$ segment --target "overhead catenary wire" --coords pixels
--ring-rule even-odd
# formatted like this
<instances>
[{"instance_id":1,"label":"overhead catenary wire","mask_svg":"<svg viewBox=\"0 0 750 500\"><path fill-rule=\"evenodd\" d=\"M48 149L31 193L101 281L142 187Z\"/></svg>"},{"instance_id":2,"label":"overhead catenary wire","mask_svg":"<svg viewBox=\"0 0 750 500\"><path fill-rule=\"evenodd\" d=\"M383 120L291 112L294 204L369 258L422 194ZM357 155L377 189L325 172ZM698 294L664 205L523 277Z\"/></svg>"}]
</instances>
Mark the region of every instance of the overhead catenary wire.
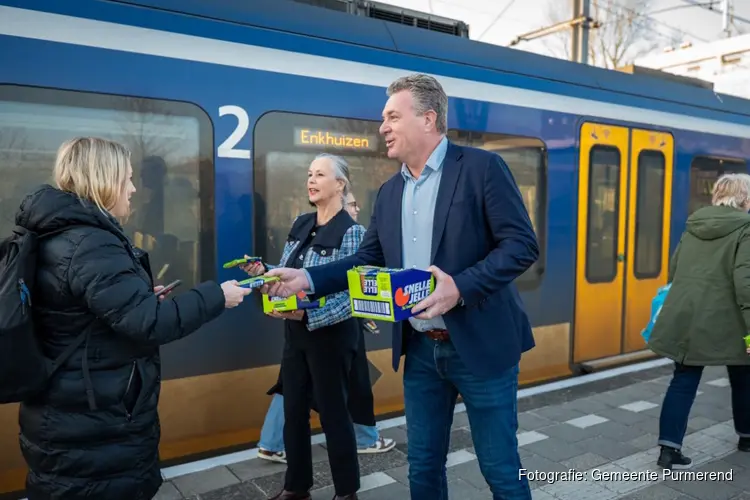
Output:
<instances>
[{"instance_id":1,"label":"overhead catenary wire","mask_svg":"<svg viewBox=\"0 0 750 500\"><path fill-rule=\"evenodd\" d=\"M613 22L618 22L623 19L629 14L635 16L631 19L634 21L640 18L647 19L655 24L662 26L682 35L687 35L692 37L696 40L704 42L710 41L694 34L668 24L653 17L653 13L643 12L639 12L632 8L624 5L615 0L607 0L612 7L602 5L598 0L592 0L593 4L605 11L616 16L615 19L605 21L601 24L609 24ZM640 22L639 27L653 32L658 35L664 35L664 34ZM623 12L618 12L611 7L617 8Z\"/></svg>"}]
</instances>

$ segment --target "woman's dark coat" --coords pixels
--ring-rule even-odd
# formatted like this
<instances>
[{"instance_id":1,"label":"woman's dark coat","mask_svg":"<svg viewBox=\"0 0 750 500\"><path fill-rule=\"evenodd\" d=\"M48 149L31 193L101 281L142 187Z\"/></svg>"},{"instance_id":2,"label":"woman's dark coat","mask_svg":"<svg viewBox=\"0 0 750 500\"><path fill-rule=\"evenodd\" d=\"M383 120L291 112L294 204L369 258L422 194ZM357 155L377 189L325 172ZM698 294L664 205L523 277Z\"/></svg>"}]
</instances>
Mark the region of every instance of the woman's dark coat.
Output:
<instances>
[{"instance_id":1,"label":"woman's dark coat","mask_svg":"<svg viewBox=\"0 0 750 500\"><path fill-rule=\"evenodd\" d=\"M349 393L349 401L348 406L352 421L356 424L367 426L376 426L374 411L374 399L366 351L365 333L372 333L363 320L359 322L361 328L358 343L357 351L353 360L350 374ZM278 394L283 396L282 374L280 369L276 384L267 391L268 395ZM313 410L317 411L315 400L311 395L311 406Z\"/></svg>"},{"instance_id":2,"label":"woman's dark coat","mask_svg":"<svg viewBox=\"0 0 750 500\"><path fill-rule=\"evenodd\" d=\"M688 218L685 231L670 263L669 280L672 285L652 331L648 347L657 354L686 365L750 365L750 357L746 352L744 336L750 334L750 214L729 207L713 206L699 209Z\"/></svg>"},{"instance_id":3,"label":"woman's dark coat","mask_svg":"<svg viewBox=\"0 0 750 500\"><path fill-rule=\"evenodd\" d=\"M157 410L161 384L159 346L183 338L222 313L225 301L220 285L208 281L160 303L156 297L147 255L132 247L115 220L90 203L46 185L24 199L16 219L17 224L40 234L63 228L68 230L40 241L33 307L36 326L46 356L55 359L80 332L89 331L89 338L53 377L46 391L32 401L22 403L19 416L21 449L30 470L27 480L28 500L49 499L61 500L76 499L129 500L151 499L162 483L159 462L160 425ZM90 375L92 398L87 397L85 375ZM85 357L89 370L82 370Z\"/></svg>"}]
</instances>

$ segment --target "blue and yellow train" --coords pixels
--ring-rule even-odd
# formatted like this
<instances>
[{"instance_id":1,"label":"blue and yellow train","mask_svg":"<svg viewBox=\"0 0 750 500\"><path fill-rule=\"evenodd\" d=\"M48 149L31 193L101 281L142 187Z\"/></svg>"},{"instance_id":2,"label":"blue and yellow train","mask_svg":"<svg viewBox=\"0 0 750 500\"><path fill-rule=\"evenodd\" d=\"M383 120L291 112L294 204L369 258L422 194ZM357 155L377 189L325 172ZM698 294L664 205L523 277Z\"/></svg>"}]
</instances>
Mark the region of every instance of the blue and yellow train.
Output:
<instances>
[{"instance_id":1,"label":"blue and yellow train","mask_svg":"<svg viewBox=\"0 0 750 500\"><path fill-rule=\"evenodd\" d=\"M202 280L239 278L237 270L224 270L220 264L246 253L277 261L293 216L308 209L304 185L308 161L321 150L345 156L352 167L355 193L366 225L378 187L399 168L386 155L378 130L387 84L405 73L422 72L438 76L450 97L449 136L454 141L496 151L511 165L539 237L542 258L518 281L534 327L537 347L522 359L522 383L533 383L647 357L639 332L646 322L653 293L666 279L668 260L691 210L709 202L712 182L725 171L746 171L750 150L750 103L691 84L588 67L412 27L281 1L199 0L0 0L0 236L9 233L21 195L37 183L48 181L57 146L72 135L98 135L120 140L132 150L136 184L135 211L125 227L138 245L149 250L160 283L179 278L188 285ZM251 300L189 337L163 349L162 457L169 462L251 443L257 439L269 398L264 394L276 379L282 344L281 324L263 315L259 300ZM389 327L381 324L382 334L367 339L378 414L402 410L401 375L390 370ZM0 407L0 493L23 489L24 466L17 445L17 406Z\"/></svg>"}]
</instances>

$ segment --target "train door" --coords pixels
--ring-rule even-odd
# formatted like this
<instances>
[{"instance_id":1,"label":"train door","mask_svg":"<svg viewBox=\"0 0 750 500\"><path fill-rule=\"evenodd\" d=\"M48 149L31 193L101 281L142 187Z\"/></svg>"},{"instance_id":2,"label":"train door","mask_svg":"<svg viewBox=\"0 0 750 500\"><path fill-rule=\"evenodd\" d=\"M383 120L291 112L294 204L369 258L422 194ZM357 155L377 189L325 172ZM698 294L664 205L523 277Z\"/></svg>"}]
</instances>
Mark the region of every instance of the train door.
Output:
<instances>
[{"instance_id":1,"label":"train door","mask_svg":"<svg viewBox=\"0 0 750 500\"><path fill-rule=\"evenodd\" d=\"M573 362L580 363L612 357L645 348L639 333L648 319L650 302L657 288L666 281L669 241L668 207L671 195L672 137L667 134L585 122L581 127L579 169L577 259Z\"/></svg>"},{"instance_id":2,"label":"train door","mask_svg":"<svg viewBox=\"0 0 750 500\"><path fill-rule=\"evenodd\" d=\"M625 307L623 353L641 350L646 347L640 333L649 320L652 300L658 288L667 282L669 257L670 212L673 164L673 138L669 133L632 129L631 133L630 162L630 188L628 216L629 220L626 259Z\"/></svg>"}]
</instances>

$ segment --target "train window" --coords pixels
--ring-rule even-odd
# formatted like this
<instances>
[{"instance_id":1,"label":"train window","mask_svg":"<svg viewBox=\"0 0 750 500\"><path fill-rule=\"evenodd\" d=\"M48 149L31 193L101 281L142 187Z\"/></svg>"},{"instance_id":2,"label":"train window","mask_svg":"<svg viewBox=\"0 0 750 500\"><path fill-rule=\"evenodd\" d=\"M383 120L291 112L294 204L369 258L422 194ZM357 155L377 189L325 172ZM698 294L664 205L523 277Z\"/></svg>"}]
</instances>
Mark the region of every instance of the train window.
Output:
<instances>
[{"instance_id":1,"label":"train window","mask_svg":"<svg viewBox=\"0 0 750 500\"><path fill-rule=\"evenodd\" d=\"M152 271L157 282L167 283L178 278L189 286L214 275L213 170L213 134L210 119L201 109L192 104L139 98L7 85L0 85L0 171L3 179L0 188L0 238L8 235L13 227L15 214L23 196L37 185L53 182L52 174L56 153L61 143L76 136L96 136L120 142L130 149L136 192L131 199L132 214L123 227L135 244L150 253ZM175 292L187 290L187 285Z\"/></svg>"},{"instance_id":2,"label":"train window","mask_svg":"<svg viewBox=\"0 0 750 500\"><path fill-rule=\"evenodd\" d=\"M297 215L311 211L306 191L307 169L316 155L324 152L342 156L349 163L353 192L360 209L358 220L365 228L369 224L376 195L381 185L398 171L400 166L397 162L388 158L386 147L379 134L380 122L279 112L264 114L257 122L254 133L255 203L255 255L261 255L271 263L278 263L292 222Z\"/></svg>"},{"instance_id":3,"label":"train window","mask_svg":"<svg viewBox=\"0 0 750 500\"><path fill-rule=\"evenodd\" d=\"M616 276L617 272L619 193L620 187L621 161L619 148L597 145L590 150L588 205L586 279L591 283L602 283L612 281Z\"/></svg>"},{"instance_id":4,"label":"train window","mask_svg":"<svg viewBox=\"0 0 750 500\"><path fill-rule=\"evenodd\" d=\"M658 277L661 272L661 265L663 230L665 156L659 151L644 150L640 152L638 159L638 172L636 206L635 246L634 274L637 278L642 279Z\"/></svg>"},{"instance_id":5,"label":"train window","mask_svg":"<svg viewBox=\"0 0 750 500\"><path fill-rule=\"evenodd\" d=\"M519 288L524 289L534 288L540 282L544 259L546 230L545 226L546 188L546 146L540 139L499 134L456 130L452 130L448 132L449 139L457 144L475 147L499 154L509 167L519 188L539 242L540 252L540 257L517 281Z\"/></svg>"},{"instance_id":6,"label":"train window","mask_svg":"<svg viewBox=\"0 0 750 500\"><path fill-rule=\"evenodd\" d=\"M692 213L700 208L711 205L712 193L713 187L716 181L721 176L728 173L747 173L747 166L745 161L738 159L722 158L702 156L698 156L693 159L691 166L689 212Z\"/></svg>"}]
</instances>

